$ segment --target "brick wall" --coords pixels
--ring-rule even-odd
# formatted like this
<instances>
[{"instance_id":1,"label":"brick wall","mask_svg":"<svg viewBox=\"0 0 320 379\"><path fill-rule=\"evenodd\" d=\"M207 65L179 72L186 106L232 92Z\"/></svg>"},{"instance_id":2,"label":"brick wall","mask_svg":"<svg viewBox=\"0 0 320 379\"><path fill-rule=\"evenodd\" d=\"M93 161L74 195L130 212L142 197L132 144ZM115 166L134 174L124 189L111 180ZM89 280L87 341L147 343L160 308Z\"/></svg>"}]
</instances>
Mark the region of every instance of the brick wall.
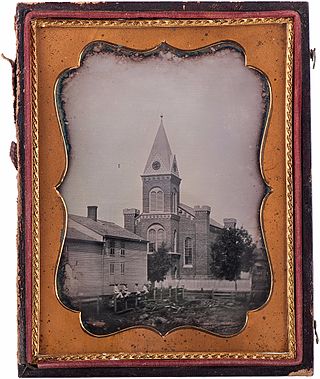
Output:
<instances>
[{"instance_id":1,"label":"brick wall","mask_svg":"<svg viewBox=\"0 0 320 379\"><path fill-rule=\"evenodd\" d=\"M139 210L134 208L129 208L131 209L125 209L123 210L124 220L124 228L133 233L136 233L135 222L136 218L139 214L140 212Z\"/></svg>"},{"instance_id":2,"label":"brick wall","mask_svg":"<svg viewBox=\"0 0 320 379\"><path fill-rule=\"evenodd\" d=\"M209 239L210 213L211 209L207 206L199 207L199 206L194 207L195 212L195 216L194 220L195 224L196 244L195 256L196 264L195 270L195 274L200 277L204 277L208 275L208 261Z\"/></svg>"},{"instance_id":3,"label":"brick wall","mask_svg":"<svg viewBox=\"0 0 320 379\"><path fill-rule=\"evenodd\" d=\"M173 175L156 175L150 176L142 177L143 184L142 195L143 209L143 213L150 213L149 206L149 193L151 189L157 187L161 188L164 193L164 212L171 212L171 195L174 189L176 189L178 196L178 202L179 200L179 185L181 180Z\"/></svg>"},{"instance_id":4,"label":"brick wall","mask_svg":"<svg viewBox=\"0 0 320 379\"><path fill-rule=\"evenodd\" d=\"M154 224L160 225L164 228L166 237L166 245L169 250L173 252L173 234L176 229L178 233L179 223L179 216L172 214L150 214L146 215L141 215L137 221L136 228L136 233L144 239L148 239L147 232L150 227Z\"/></svg>"},{"instance_id":5,"label":"brick wall","mask_svg":"<svg viewBox=\"0 0 320 379\"><path fill-rule=\"evenodd\" d=\"M193 259L193 263L192 267L186 267L184 264L184 252L185 240L188 236L192 239L193 255L194 256L196 247L195 240L195 224L190 215L186 214L180 214L179 233L179 244L180 260L180 278L193 278L195 274L194 257Z\"/></svg>"}]
</instances>

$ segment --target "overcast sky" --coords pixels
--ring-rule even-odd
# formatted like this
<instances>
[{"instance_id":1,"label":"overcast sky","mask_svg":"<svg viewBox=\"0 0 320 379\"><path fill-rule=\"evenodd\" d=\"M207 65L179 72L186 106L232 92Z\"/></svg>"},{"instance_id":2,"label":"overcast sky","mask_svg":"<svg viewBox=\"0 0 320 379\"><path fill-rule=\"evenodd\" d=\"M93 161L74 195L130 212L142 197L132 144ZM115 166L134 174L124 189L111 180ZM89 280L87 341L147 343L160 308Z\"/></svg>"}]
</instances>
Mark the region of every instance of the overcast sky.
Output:
<instances>
[{"instance_id":1,"label":"overcast sky","mask_svg":"<svg viewBox=\"0 0 320 379\"><path fill-rule=\"evenodd\" d=\"M122 209L134 207L141 210L142 174L160 122L160 114L164 114L164 124L172 151L176 155L181 179L181 201L189 205L209 205L212 209L211 216L221 223L224 217L233 217L257 238L259 208L264 191L264 185L259 171L258 150L265 104L262 95L262 81L255 71L245 67L243 55L232 50L227 49L195 58L179 58L167 52L138 62L126 57L117 57L110 53L101 53L87 57L75 75L65 81L63 92L70 142L72 148L68 172L60 190L66 202L69 213L85 215L87 205L98 205L99 218L123 225Z\"/></svg>"}]
</instances>

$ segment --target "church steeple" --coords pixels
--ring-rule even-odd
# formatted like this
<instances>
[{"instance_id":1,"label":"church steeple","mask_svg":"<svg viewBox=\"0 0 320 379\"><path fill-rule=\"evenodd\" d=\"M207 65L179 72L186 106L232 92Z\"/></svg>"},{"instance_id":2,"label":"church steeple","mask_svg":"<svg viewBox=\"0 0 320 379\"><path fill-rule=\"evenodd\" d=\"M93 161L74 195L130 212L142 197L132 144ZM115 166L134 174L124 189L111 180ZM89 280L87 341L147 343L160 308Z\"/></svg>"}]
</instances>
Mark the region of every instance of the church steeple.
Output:
<instances>
[{"instance_id":1,"label":"church steeple","mask_svg":"<svg viewBox=\"0 0 320 379\"><path fill-rule=\"evenodd\" d=\"M160 116L161 119L159 127L152 147L144 170L143 175L171 174L175 175L179 178L179 173L177 165L176 157L172 153L166 133L163 122L163 115Z\"/></svg>"}]
</instances>

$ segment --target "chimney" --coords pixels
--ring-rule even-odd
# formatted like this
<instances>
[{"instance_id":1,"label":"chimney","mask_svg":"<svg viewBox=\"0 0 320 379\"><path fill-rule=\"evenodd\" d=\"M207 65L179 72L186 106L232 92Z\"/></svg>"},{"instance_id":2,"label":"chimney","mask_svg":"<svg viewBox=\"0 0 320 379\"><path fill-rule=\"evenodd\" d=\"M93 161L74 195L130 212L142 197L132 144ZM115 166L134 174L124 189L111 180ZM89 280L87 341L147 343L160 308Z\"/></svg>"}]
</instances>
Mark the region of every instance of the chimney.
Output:
<instances>
[{"instance_id":1,"label":"chimney","mask_svg":"<svg viewBox=\"0 0 320 379\"><path fill-rule=\"evenodd\" d=\"M125 208L127 209L123 209L124 221L124 228L133 233L137 232L136 231L135 225L135 221L140 212L139 210L134 208L129 208L131 209Z\"/></svg>"},{"instance_id":2,"label":"chimney","mask_svg":"<svg viewBox=\"0 0 320 379\"><path fill-rule=\"evenodd\" d=\"M97 221L97 211L98 207L96 206L87 206L87 218L89 218L95 221Z\"/></svg>"},{"instance_id":3,"label":"chimney","mask_svg":"<svg viewBox=\"0 0 320 379\"><path fill-rule=\"evenodd\" d=\"M237 227L236 226L237 220L234 218L225 218L223 219L224 225L225 228L229 228L233 229Z\"/></svg>"}]
</instances>

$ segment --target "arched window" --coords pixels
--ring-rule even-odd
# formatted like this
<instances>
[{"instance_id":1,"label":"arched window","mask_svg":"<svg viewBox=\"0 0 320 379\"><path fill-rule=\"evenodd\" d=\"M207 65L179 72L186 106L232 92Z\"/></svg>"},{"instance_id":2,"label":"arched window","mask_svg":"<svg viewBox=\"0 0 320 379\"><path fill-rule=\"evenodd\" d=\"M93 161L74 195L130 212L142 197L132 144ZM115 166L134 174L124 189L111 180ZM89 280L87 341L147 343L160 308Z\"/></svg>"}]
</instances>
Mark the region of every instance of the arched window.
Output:
<instances>
[{"instance_id":1,"label":"arched window","mask_svg":"<svg viewBox=\"0 0 320 379\"><path fill-rule=\"evenodd\" d=\"M156 199L157 204L156 205L156 210L159 211L163 211L164 209L164 195L162 190L158 190L157 192Z\"/></svg>"},{"instance_id":2,"label":"arched window","mask_svg":"<svg viewBox=\"0 0 320 379\"><path fill-rule=\"evenodd\" d=\"M177 213L177 204L178 206L177 201L178 203L177 199L178 195L177 197L177 191L178 190L174 189L172 195L172 211L173 213Z\"/></svg>"},{"instance_id":3,"label":"arched window","mask_svg":"<svg viewBox=\"0 0 320 379\"><path fill-rule=\"evenodd\" d=\"M162 229L158 229L157 234L157 248L161 246L162 243L164 243L164 230Z\"/></svg>"},{"instance_id":4,"label":"arched window","mask_svg":"<svg viewBox=\"0 0 320 379\"><path fill-rule=\"evenodd\" d=\"M173 252L175 252L176 254L177 250L177 232L175 229L173 236Z\"/></svg>"},{"instance_id":5,"label":"arched window","mask_svg":"<svg viewBox=\"0 0 320 379\"><path fill-rule=\"evenodd\" d=\"M155 191L151 191L150 196L150 211L155 211L156 209L156 193Z\"/></svg>"},{"instance_id":6,"label":"arched window","mask_svg":"<svg viewBox=\"0 0 320 379\"><path fill-rule=\"evenodd\" d=\"M163 191L159 188L153 188L150 192L149 197L149 201L150 211L164 211L164 195Z\"/></svg>"},{"instance_id":7,"label":"arched window","mask_svg":"<svg viewBox=\"0 0 320 379\"><path fill-rule=\"evenodd\" d=\"M156 248L156 231L153 229L149 229L148 234L149 246L148 251L150 252L154 252Z\"/></svg>"},{"instance_id":8,"label":"arched window","mask_svg":"<svg viewBox=\"0 0 320 379\"><path fill-rule=\"evenodd\" d=\"M162 225L157 224L151 226L148 231L148 238L149 242L148 247L148 252L153 252L158 250L158 249L161 245L162 244L166 242L165 237L165 231Z\"/></svg>"},{"instance_id":9,"label":"arched window","mask_svg":"<svg viewBox=\"0 0 320 379\"><path fill-rule=\"evenodd\" d=\"M188 266L192 266L193 262L192 251L192 239L188 237L185 240L184 258L184 265Z\"/></svg>"}]
</instances>

